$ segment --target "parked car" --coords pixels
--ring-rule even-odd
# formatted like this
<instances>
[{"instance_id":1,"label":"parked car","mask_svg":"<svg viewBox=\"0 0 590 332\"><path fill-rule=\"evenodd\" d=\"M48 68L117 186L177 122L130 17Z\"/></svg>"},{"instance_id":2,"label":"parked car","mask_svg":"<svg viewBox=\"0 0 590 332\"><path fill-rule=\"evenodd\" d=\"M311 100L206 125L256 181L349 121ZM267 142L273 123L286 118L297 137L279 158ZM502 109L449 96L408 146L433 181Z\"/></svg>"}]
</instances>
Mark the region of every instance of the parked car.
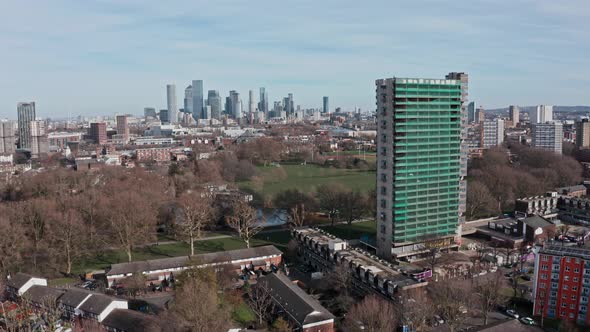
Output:
<instances>
[{"instance_id":1,"label":"parked car","mask_svg":"<svg viewBox=\"0 0 590 332\"><path fill-rule=\"evenodd\" d=\"M522 279L527 280L525 281L530 281L531 279L531 277L529 275L525 274L526 275L522 275Z\"/></svg>"},{"instance_id":2,"label":"parked car","mask_svg":"<svg viewBox=\"0 0 590 332\"><path fill-rule=\"evenodd\" d=\"M516 311L511 309L508 310L507 309L505 313L509 316L517 319L520 317Z\"/></svg>"},{"instance_id":3,"label":"parked car","mask_svg":"<svg viewBox=\"0 0 590 332\"><path fill-rule=\"evenodd\" d=\"M435 323L440 324L438 325L443 324L444 324L445 321L440 317L442 316L436 315L435 314L434 319Z\"/></svg>"},{"instance_id":4,"label":"parked car","mask_svg":"<svg viewBox=\"0 0 590 332\"><path fill-rule=\"evenodd\" d=\"M534 325L534 320L532 318L528 317L523 317L519 319L520 322L526 325Z\"/></svg>"}]
</instances>

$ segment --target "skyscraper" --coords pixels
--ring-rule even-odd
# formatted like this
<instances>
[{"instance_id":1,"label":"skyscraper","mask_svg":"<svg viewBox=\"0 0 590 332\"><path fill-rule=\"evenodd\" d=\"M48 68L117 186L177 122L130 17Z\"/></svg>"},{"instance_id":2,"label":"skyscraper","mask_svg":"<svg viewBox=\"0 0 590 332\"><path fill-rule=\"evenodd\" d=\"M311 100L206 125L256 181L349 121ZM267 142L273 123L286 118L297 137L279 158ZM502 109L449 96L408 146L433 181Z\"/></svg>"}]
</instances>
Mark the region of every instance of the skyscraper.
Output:
<instances>
[{"instance_id":1,"label":"skyscraper","mask_svg":"<svg viewBox=\"0 0 590 332\"><path fill-rule=\"evenodd\" d=\"M239 93L234 90L233 90L231 91L230 92L230 99L231 111L230 109L232 116L236 119L241 119L242 117L242 102L240 98Z\"/></svg>"},{"instance_id":2,"label":"skyscraper","mask_svg":"<svg viewBox=\"0 0 590 332\"><path fill-rule=\"evenodd\" d=\"M150 117L155 118L157 118L157 113L155 109L155 108L150 107L146 107L145 109L144 107L144 117L146 118Z\"/></svg>"},{"instance_id":3,"label":"skyscraper","mask_svg":"<svg viewBox=\"0 0 590 332\"><path fill-rule=\"evenodd\" d=\"M436 238L440 245L450 246L457 233L458 225L462 218L462 194L466 169L466 154L463 160L463 128L463 121L466 121L467 75L463 73L451 73L444 79L398 78L376 80L378 131L377 214L377 252L380 257L389 258L394 254L398 255L416 248L414 244Z\"/></svg>"},{"instance_id":4,"label":"skyscraper","mask_svg":"<svg viewBox=\"0 0 590 332\"><path fill-rule=\"evenodd\" d=\"M190 85L185 89L184 108L185 113L187 113L192 115L193 113L193 90L192 85Z\"/></svg>"},{"instance_id":5,"label":"skyscraper","mask_svg":"<svg viewBox=\"0 0 590 332\"><path fill-rule=\"evenodd\" d=\"M329 113L329 98L328 96L324 96L323 99L323 113Z\"/></svg>"},{"instance_id":6,"label":"skyscraper","mask_svg":"<svg viewBox=\"0 0 590 332\"><path fill-rule=\"evenodd\" d=\"M161 109L159 113L159 118L161 123L170 123L169 113L168 110L164 109Z\"/></svg>"},{"instance_id":7,"label":"skyscraper","mask_svg":"<svg viewBox=\"0 0 590 332\"><path fill-rule=\"evenodd\" d=\"M176 88L174 84L170 84L168 85L167 86L167 106L170 123L174 123L173 124L178 122L178 109L177 105Z\"/></svg>"},{"instance_id":8,"label":"skyscraper","mask_svg":"<svg viewBox=\"0 0 590 332\"><path fill-rule=\"evenodd\" d=\"M554 121L550 121L543 123L536 123L532 124L532 137L531 146L535 148L546 150L553 152L557 154L562 154L563 128L562 123Z\"/></svg>"},{"instance_id":9,"label":"skyscraper","mask_svg":"<svg viewBox=\"0 0 590 332\"><path fill-rule=\"evenodd\" d=\"M207 105L210 106L210 111L211 115L210 116L211 118L219 120L221 117L221 113L222 103L220 95L218 91L216 90L209 90L208 92Z\"/></svg>"},{"instance_id":10,"label":"skyscraper","mask_svg":"<svg viewBox=\"0 0 590 332\"><path fill-rule=\"evenodd\" d=\"M473 100L472 102L469 102L467 110L468 123L471 124L475 122L476 122L476 104Z\"/></svg>"},{"instance_id":11,"label":"skyscraper","mask_svg":"<svg viewBox=\"0 0 590 332\"><path fill-rule=\"evenodd\" d=\"M14 132L15 123L12 121L0 121L0 154L6 153L7 154L11 154L15 152L15 130Z\"/></svg>"},{"instance_id":12,"label":"skyscraper","mask_svg":"<svg viewBox=\"0 0 590 332\"><path fill-rule=\"evenodd\" d=\"M203 104L204 99L203 90L203 80L192 80L192 97L193 117L195 120L202 119L206 119L206 115L205 115L203 110L204 102Z\"/></svg>"},{"instance_id":13,"label":"skyscraper","mask_svg":"<svg viewBox=\"0 0 590 332\"><path fill-rule=\"evenodd\" d=\"M31 140L31 136L29 123L35 120L36 117L35 102L25 103L27 102L21 102L17 104L18 121L19 143L19 147L22 149L30 149L32 144Z\"/></svg>"},{"instance_id":14,"label":"skyscraper","mask_svg":"<svg viewBox=\"0 0 590 332\"><path fill-rule=\"evenodd\" d=\"M516 127L520 120L520 111L519 107L514 105L510 105L509 108L509 112L510 120L511 120L514 127Z\"/></svg>"},{"instance_id":15,"label":"skyscraper","mask_svg":"<svg viewBox=\"0 0 590 332\"><path fill-rule=\"evenodd\" d=\"M540 105L531 111L529 115L531 124L542 123L548 122L549 121L553 121L553 106L547 105Z\"/></svg>"},{"instance_id":16,"label":"skyscraper","mask_svg":"<svg viewBox=\"0 0 590 332\"><path fill-rule=\"evenodd\" d=\"M576 146L579 148L590 148L590 123L589 119L582 119L581 121L576 123Z\"/></svg>"},{"instance_id":17,"label":"skyscraper","mask_svg":"<svg viewBox=\"0 0 590 332\"><path fill-rule=\"evenodd\" d=\"M122 138L126 143L129 139L129 133L128 119L126 115L119 115L116 117L117 129L117 133L118 135L122 135Z\"/></svg>"},{"instance_id":18,"label":"skyscraper","mask_svg":"<svg viewBox=\"0 0 590 332\"><path fill-rule=\"evenodd\" d=\"M248 110L250 116L256 112L256 103L254 98L254 94L253 90L249 90L249 104Z\"/></svg>"},{"instance_id":19,"label":"skyscraper","mask_svg":"<svg viewBox=\"0 0 590 332\"><path fill-rule=\"evenodd\" d=\"M258 108L259 112L268 113L269 111L269 107L268 96L266 92L264 87L261 87L260 90L260 100L258 104Z\"/></svg>"}]
</instances>

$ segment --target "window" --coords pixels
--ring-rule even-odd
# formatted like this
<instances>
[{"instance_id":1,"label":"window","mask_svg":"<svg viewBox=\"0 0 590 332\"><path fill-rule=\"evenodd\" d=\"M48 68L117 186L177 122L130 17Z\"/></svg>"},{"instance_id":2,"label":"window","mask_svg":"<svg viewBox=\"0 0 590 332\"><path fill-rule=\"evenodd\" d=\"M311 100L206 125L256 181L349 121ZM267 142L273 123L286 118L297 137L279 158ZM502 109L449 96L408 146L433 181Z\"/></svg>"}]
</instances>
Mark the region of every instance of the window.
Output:
<instances>
[{"instance_id":1,"label":"window","mask_svg":"<svg viewBox=\"0 0 590 332\"><path fill-rule=\"evenodd\" d=\"M566 266L565 269L566 272L570 272L570 267L568 266Z\"/></svg>"},{"instance_id":2,"label":"window","mask_svg":"<svg viewBox=\"0 0 590 332\"><path fill-rule=\"evenodd\" d=\"M570 313L569 316L570 319L573 319L574 317L574 313ZM575 309L575 307L574 307L571 309Z\"/></svg>"},{"instance_id":3,"label":"window","mask_svg":"<svg viewBox=\"0 0 590 332\"><path fill-rule=\"evenodd\" d=\"M566 303L562 303L561 306L561 307L566 308L567 306L567 304Z\"/></svg>"},{"instance_id":4,"label":"window","mask_svg":"<svg viewBox=\"0 0 590 332\"><path fill-rule=\"evenodd\" d=\"M569 281L569 276L564 276L564 281Z\"/></svg>"},{"instance_id":5,"label":"window","mask_svg":"<svg viewBox=\"0 0 590 332\"><path fill-rule=\"evenodd\" d=\"M577 291L578 287L576 286L572 286L572 290L575 291Z\"/></svg>"},{"instance_id":6,"label":"window","mask_svg":"<svg viewBox=\"0 0 590 332\"><path fill-rule=\"evenodd\" d=\"M542 283L541 284L540 282L539 287L543 289L546 288L546 284Z\"/></svg>"},{"instance_id":7,"label":"window","mask_svg":"<svg viewBox=\"0 0 590 332\"><path fill-rule=\"evenodd\" d=\"M380 229L381 227L381 233L385 234L386 232L386 226L385 225L381 225Z\"/></svg>"},{"instance_id":8,"label":"window","mask_svg":"<svg viewBox=\"0 0 590 332\"><path fill-rule=\"evenodd\" d=\"M386 195L387 192L386 187L382 186L381 189L381 193L382 195Z\"/></svg>"},{"instance_id":9,"label":"window","mask_svg":"<svg viewBox=\"0 0 590 332\"><path fill-rule=\"evenodd\" d=\"M569 288L570 287L566 284L564 284L563 287L564 290L568 290Z\"/></svg>"},{"instance_id":10,"label":"window","mask_svg":"<svg viewBox=\"0 0 590 332\"><path fill-rule=\"evenodd\" d=\"M547 279L548 277L546 273L542 273L541 275L541 279Z\"/></svg>"},{"instance_id":11,"label":"window","mask_svg":"<svg viewBox=\"0 0 590 332\"><path fill-rule=\"evenodd\" d=\"M579 258L575 258L575 263L578 264L580 263L580 259Z\"/></svg>"},{"instance_id":12,"label":"window","mask_svg":"<svg viewBox=\"0 0 590 332\"><path fill-rule=\"evenodd\" d=\"M549 261L549 256L545 255L543 255L542 258L543 261Z\"/></svg>"},{"instance_id":13,"label":"window","mask_svg":"<svg viewBox=\"0 0 590 332\"><path fill-rule=\"evenodd\" d=\"M570 257L566 257L566 262L570 263L571 262L571 258Z\"/></svg>"},{"instance_id":14,"label":"window","mask_svg":"<svg viewBox=\"0 0 590 332\"><path fill-rule=\"evenodd\" d=\"M542 265L541 268L543 270L548 270L548 265Z\"/></svg>"},{"instance_id":15,"label":"window","mask_svg":"<svg viewBox=\"0 0 590 332\"><path fill-rule=\"evenodd\" d=\"M568 298L567 297L564 293L562 296L562 300L563 298L564 300Z\"/></svg>"},{"instance_id":16,"label":"window","mask_svg":"<svg viewBox=\"0 0 590 332\"><path fill-rule=\"evenodd\" d=\"M578 282L579 278L578 277L574 277L573 280L573 282Z\"/></svg>"},{"instance_id":17,"label":"window","mask_svg":"<svg viewBox=\"0 0 590 332\"><path fill-rule=\"evenodd\" d=\"M576 300L577 299L576 295L572 295L571 298L571 300Z\"/></svg>"},{"instance_id":18,"label":"window","mask_svg":"<svg viewBox=\"0 0 590 332\"><path fill-rule=\"evenodd\" d=\"M574 268L574 272L577 273L579 273L579 268Z\"/></svg>"}]
</instances>

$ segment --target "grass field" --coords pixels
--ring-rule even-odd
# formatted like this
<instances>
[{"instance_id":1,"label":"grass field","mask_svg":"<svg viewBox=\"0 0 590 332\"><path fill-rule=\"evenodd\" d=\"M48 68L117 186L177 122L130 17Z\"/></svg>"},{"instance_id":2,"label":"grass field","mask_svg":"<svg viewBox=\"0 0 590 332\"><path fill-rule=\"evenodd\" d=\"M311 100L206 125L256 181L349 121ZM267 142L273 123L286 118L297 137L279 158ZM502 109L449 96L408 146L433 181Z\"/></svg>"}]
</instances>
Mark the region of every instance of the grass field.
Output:
<instances>
[{"instance_id":1,"label":"grass field","mask_svg":"<svg viewBox=\"0 0 590 332\"><path fill-rule=\"evenodd\" d=\"M366 235L374 235L376 232L376 225L374 221L363 221L365 222L354 223L350 225L346 224L340 224L333 226L328 225L320 227L331 234L346 240L353 240L360 239L361 236Z\"/></svg>"},{"instance_id":2,"label":"grass field","mask_svg":"<svg viewBox=\"0 0 590 332\"><path fill-rule=\"evenodd\" d=\"M132 256L133 260L146 260L187 255L191 252L188 244L179 242L171 244L155 245L135 250ZM113 250L99 256L79 261L73 267L73 273L77 274L94 270L104 269L110 265L114 264L127 262L127 255L121 250ZM246 247L245 243L240 239L235 237L198 241L195 242L195 249L196 253L205 253L241 249ZM272 244L284 251L290 238L289 231L284 231L257 235L251 243L252 246L258 246Z\"/></svg>"},{"instance_id":3,"label":"grass field","mask_svg":"<svg viewBox=\"0 0 590 332\"><path fill-rule=\"evenodd\" d=\"M281 168L286 172L286 178L280 178L276 167L259 167L260 174L264 181L262 188L258 188L250 181L243 182L239 185L261 192L264 196L273 195L281 191L288 189L298 189L307 192L315 191L317 187L323 184L334 183L340 183L343 185L355 190L367 191L375 187L375 172L347 169L326 168L311 164L306 165L282 165Z\"/></svg>"}]
</instances>

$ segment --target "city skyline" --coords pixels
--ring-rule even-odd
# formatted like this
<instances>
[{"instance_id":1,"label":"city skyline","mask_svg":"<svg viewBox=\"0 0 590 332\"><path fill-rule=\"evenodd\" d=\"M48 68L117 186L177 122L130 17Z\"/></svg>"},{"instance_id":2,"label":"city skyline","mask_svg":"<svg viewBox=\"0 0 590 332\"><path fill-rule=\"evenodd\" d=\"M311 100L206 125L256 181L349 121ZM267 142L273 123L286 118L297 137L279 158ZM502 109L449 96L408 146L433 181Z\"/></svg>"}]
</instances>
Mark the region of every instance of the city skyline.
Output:
<instances>
[{"instance_id":1,"label":"city skyline","mask_svg":"<svg viewBox=\"0 0 590 332\"><path fill-rule=\"evenodd\" d=\"M511 105L566 105L587 104L584 94L590 84L590 67L587 59L590 24L590 3L583 1L568 1L568 5L547 1L511 1L502 6L481 1L460 1L450 4L400 4L385 2L369 7L359 3L318 3L310 1L298 2L286 17L281 3L264 2L253 7L249 4L223 2L212 5L187 2L173 6L158 3L101 1L81 3L66 1L36 5L34 11L15 1L0 4L0 44L11 51L0 54L0 118L13 116L15 106L18 101L36 100L39 116L88 115L106 113L139 113L146 106L162 109L166 107L165 84L186 87L195 76L204 81L207 89L219 90L222 96L227 91L236 90L244 96L251 89L263 86L268 89L270 104L293 91L301 107L321 107L321 96L330 96L333 107L373 109L373 79L391 74L436 78L441 67L469 73L472 81L470 99L489 109ZM265 8L264 19L253 21L238 13L253 12L260 6ZM27 28L22 27L19 12L27 12ZM396 20L389 16L391 10L397 11ZM63 89L64 82L69 82L69 89Z\"/></svg>"}]
</instances>

